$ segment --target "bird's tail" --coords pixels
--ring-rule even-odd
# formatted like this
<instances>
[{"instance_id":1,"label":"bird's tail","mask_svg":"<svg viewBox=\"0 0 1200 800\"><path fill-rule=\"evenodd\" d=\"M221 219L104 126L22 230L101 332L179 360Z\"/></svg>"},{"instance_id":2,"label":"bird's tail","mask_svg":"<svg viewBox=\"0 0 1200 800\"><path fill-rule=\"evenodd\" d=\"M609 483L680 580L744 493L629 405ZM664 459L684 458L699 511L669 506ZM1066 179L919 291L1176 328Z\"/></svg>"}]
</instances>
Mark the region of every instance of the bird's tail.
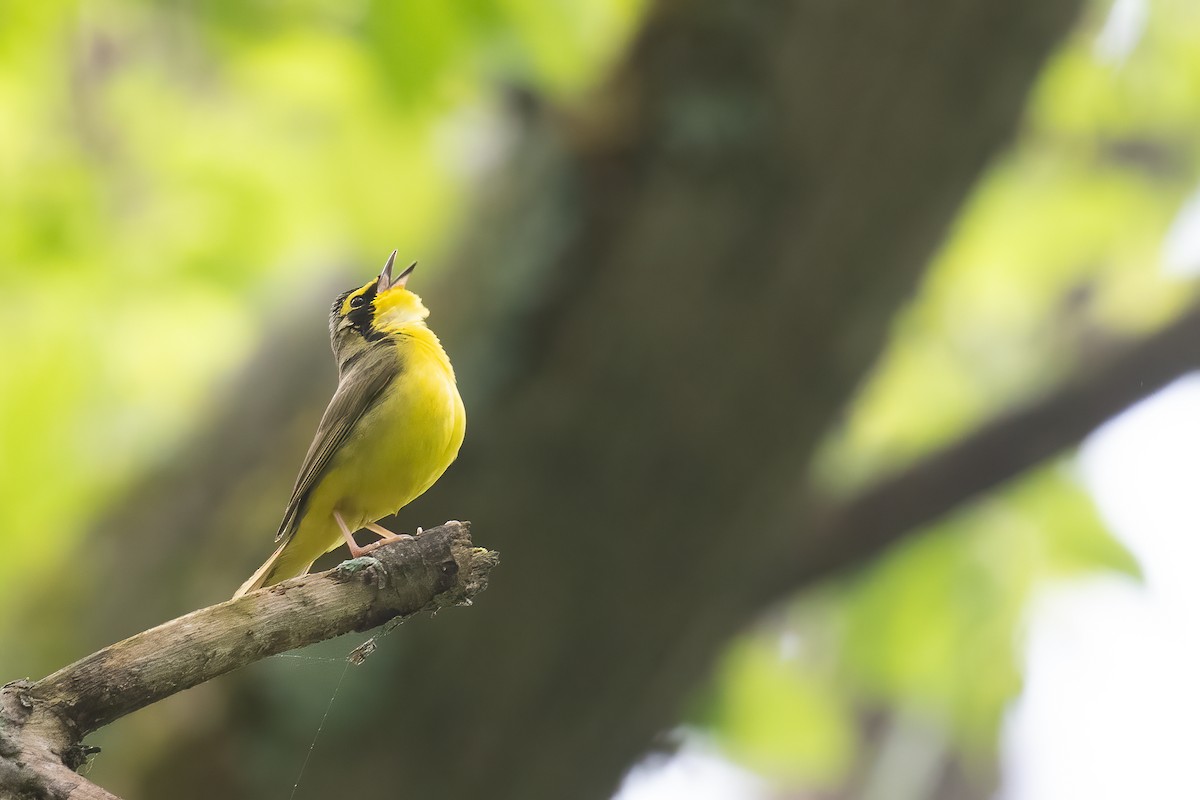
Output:
<instances>
[{"instance_id":1,"label":"bird's tail","mask_svg":"<svg viewBox=\"0 0 1200 800\"><path fill-rule=\"evenodd\" d=\"M305 560L306 556L294 546L289 549L288 544L294 544L292 537L285 539L273 553L235 593L233 599L241 597L249 592L279 583L290 578L306 574L314 562L315 558Z\"/></svg>"}]
</instances>

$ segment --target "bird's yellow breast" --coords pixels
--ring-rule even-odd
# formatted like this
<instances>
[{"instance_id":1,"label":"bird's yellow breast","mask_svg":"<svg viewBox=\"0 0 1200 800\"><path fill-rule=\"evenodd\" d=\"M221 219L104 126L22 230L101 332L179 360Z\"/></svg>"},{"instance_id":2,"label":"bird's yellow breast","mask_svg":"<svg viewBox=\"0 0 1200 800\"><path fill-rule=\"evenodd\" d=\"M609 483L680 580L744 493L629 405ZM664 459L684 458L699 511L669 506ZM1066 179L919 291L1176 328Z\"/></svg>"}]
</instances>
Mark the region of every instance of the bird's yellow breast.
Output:
<instances>
[{"instance_id":1,"label":"bird's yellow breast","mask_svg":"<svg viewBox=\"0 0 1200 800\"><path fill-rule=\"evenodd\" d=\"M340 450L323 479L315 487L295 536L304 541L316 556L338 546L342 540L331 513L338 510L353 530L393 513L424 493L454 461L465 435L465 412L450 363L437 338L423 325L415 325L409 330L391 332L389 337L400 365L397 378L392 381L381 398L355 427L354 433Z\"/></svg>"}]
</instances>

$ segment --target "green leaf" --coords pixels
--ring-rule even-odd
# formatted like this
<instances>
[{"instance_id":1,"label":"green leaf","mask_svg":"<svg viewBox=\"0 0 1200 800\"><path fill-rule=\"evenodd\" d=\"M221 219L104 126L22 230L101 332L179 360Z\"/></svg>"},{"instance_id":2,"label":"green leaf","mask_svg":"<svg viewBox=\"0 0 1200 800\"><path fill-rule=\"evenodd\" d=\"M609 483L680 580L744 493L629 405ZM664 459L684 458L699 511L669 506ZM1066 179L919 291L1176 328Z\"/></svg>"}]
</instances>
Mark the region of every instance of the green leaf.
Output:
<instances>
[{"instance_id":1,"label":"green leaf","mask_svg":"<svg viewBox=\"0 0 1200 800\"><path fill-rule=\"evenodd\" d=\"M722 660L715 683L710 722L716 737L729 754L752 768L786 782L831 783L847 768L853 756L855 731L849 718L830 682L805 665L803 659L784 657L777 636L755 635L741 639L729 649Z\"/></svg>"}]
</instances>

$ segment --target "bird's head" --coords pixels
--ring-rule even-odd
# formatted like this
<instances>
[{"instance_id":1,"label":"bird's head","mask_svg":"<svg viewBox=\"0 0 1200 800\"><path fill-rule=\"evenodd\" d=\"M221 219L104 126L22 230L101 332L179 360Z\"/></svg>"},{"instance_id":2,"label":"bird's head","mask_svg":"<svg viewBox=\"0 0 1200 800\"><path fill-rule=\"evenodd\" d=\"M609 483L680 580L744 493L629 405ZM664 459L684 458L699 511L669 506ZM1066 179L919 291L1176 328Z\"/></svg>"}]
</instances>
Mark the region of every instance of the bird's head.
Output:
<instances>
[{"instance_id":1,"label":"bird's head","mask_svg":"<svg viewBox=\"0 0 1200 800\"><path fill-rule=\"evenodd\" d=\"M380 274L360 287L343 292L334 302L330 314L330 329L332 346L340 361L344 361L346 356L392 333L402 332L406 325L423 325L429 313L418 296L406 288L406 284L416 266L415 262L393 279L392 272L397 251L393 251Z\"/></svg>"}]
</instances>

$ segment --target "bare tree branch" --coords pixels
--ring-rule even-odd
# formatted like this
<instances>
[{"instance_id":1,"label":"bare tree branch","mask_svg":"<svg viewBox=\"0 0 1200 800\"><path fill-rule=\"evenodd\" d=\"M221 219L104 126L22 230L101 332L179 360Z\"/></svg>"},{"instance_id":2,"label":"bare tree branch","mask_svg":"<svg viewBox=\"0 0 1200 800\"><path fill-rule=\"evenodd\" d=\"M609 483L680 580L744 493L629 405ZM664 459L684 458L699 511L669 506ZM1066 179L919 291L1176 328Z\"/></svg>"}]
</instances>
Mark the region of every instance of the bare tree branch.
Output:
<instances>
[{"instance_id":1,"label":"bare tree branch","mask_svg":"<svg viewBox=\"0 0 1200 800\"><path fill-rule=\"evenodd\" d=\"M332 570L283 582L276 586L187 614L98 651L36 682L17 681L0 688L0 797L113 798L75 773L91 750L82 744L83 737L131 712L260 659L351 632L369 630L393 619L466 603L486 587L489 571L499 560L495 553L472 546L468 522L448 522L415 538L387 544L368 557L347 561Z\"/></svg>"},{"instance_id":2,"label":"bare tree branch","mask_svg":"<svg viewBox=\"0 0 1200 800\"><path fill-rule=\"evenodd\" d=\"M1049 394L1029 404L998 416L944 449L917 462L820 514L813 537L806 536L803 554L775 589L780 592L868 559L910 531L930 523L1074 445L1107 420L1186 373L1200 368L1200 302L1169 325L1136 343L1127 343L1103 363L1073 376Z\"/></svg>"}]
</instances>

